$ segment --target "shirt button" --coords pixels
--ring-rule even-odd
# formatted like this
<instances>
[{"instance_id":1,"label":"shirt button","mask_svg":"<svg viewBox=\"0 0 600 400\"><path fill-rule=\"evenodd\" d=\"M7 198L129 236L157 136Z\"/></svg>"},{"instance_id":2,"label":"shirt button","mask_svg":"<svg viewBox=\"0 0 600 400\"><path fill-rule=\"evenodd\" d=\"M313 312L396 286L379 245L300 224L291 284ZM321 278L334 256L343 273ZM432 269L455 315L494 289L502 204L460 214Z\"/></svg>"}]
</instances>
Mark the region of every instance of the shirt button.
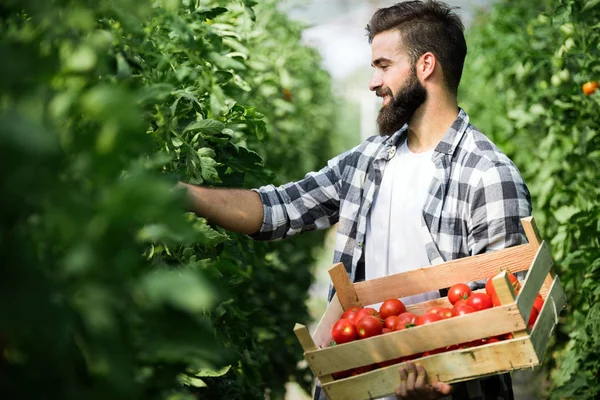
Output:
<instances>
[{"instance_id":1,"label":"shirt button","mask_svg":"<svg viewBox=\"0 0 600 400\"><path fill-rule=\"evenodd\" d=\"M396 147L392 147L390 150L389 154L391 155L389 156L393 156L394 155L396 151Z\"/></svg>"},{"instance_id":2,"label":"shirt button","mask_svg":"<svg viewBox=\"0 0 600 400\"><path fill-rule=\"evenodd\" d=\"M363 244L363 242L361 241L358 242L358 247L361 248L362 248Z\"/></svg>"}]
</instances>

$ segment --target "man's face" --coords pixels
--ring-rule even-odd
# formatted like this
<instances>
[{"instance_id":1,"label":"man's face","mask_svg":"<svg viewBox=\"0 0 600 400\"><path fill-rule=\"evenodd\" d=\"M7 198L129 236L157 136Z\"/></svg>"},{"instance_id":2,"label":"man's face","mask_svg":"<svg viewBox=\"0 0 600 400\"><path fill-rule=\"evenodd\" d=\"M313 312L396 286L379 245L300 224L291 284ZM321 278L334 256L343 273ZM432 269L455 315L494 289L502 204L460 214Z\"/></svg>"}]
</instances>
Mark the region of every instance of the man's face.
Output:
<instances>
[{"instance_id":1,"label":"man's face","mask_svg":"<svg viewBox=\"0 0 600 400\"><path fill-rule=\"evenodd\" d=\"M378 96L383 98L383 103L377 119L380 135L388 136L401 129L404 124L410 121L415 112L424 102L426 98L426 91L416 76L415 66L407 52L403 50L401 35L398 31L393 30L380 33L373 38L372 45L372 65L375 69L369 84L370 90L375 91Z\"/></svg>"}]
</instances>

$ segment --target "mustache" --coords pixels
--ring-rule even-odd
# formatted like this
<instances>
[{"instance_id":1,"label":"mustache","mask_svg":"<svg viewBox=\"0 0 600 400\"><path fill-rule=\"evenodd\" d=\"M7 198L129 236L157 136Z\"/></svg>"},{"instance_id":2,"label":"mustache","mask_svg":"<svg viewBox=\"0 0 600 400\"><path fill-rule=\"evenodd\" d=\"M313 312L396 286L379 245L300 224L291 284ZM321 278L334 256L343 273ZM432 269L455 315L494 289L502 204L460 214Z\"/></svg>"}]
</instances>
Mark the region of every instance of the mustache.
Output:
<instances>
[{"instance_id":1,"label":"mustache","mask_svg":"<svg viewBox=\"0 0 600 400\"><path fill-rule=\"evenodd\" d=\"M388 95L392 97L394 97L392 91L388 88L380 88L375 91L376 96L381 97Z\"/></svg>"}]
</instances>

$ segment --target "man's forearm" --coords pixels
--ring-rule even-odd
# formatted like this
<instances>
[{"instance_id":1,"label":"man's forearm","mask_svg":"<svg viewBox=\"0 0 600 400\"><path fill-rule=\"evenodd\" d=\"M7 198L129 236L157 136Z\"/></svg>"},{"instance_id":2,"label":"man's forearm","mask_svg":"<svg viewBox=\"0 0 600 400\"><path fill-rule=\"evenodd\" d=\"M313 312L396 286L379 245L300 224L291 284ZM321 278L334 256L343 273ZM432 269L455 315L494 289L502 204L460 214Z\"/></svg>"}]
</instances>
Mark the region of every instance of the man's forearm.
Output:
<instances>
[{"instance_id":1,"label":"man's forearm","mask_svg":"<svg viewBox=\"0 0 600 400\"><path fill-rule=\"evenodd\" d=\"M189 204L189 209L198 215L205 218L210 222L220 226L230 231L245 234L253 234L259 231L263 222L263 205L259 195L255 192L250 190L237 189L206 188L182 183L178 183L178 187L186 188Z\"/></svg>"}]
</instances>

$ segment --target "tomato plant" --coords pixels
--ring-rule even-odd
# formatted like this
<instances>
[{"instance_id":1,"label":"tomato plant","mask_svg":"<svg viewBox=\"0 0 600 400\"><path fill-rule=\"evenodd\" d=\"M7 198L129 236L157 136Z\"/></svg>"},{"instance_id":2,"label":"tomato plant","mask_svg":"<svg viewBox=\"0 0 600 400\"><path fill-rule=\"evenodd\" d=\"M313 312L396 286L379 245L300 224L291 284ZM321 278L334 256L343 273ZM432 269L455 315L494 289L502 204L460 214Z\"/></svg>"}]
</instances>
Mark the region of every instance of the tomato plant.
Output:
<instances>
[{"instance_id":1,"label":"tomato plant","mask_svg":"<svg viewBox=\"0 0 600 400\"><path fill-rule=\"evenodd\" d=\"M285 383L294 379L309 390L305 367L296 367L303 353L291 329L295 322L308 320L307 300L315 248L322 245L323 232L280 243L260 243L226 231L185 212L184 194L172 189L177 180L211 186L247 188L299 178L306 172L320 168L334 155L330 143L336 129L334 102L328 73L321 69L318 52L301 44L302 25L289 20L271 0L175 1L4 1L0 7L0 47L3 59L10 59L0 81L0 184L2 199L0 231L2 256L0 288L1 340L1 398L237 399L284 398ZM271 351L286 342L286 352ZM301 126L311 120L310 132Z\"/></svg>"},{"instance_id":2,"label":"tomato plant","mask_svg":"<svg viewBox=\"0 0 600 400\"><path fill-rule=\"evenodd\" d=\"M469 50L459 95L464 109L470 113L472 123L493 140L516 164L530 190L534 213L541 235L550 246L556 271L565 289L570 311L564 312L547 350L545 376L539 379L550 383L550 388L544 390L552 400L565 398L596 399L600 394L598 383L600 346L597 335L590 336L588 332L598 332L600 324L600 244L597 240L600 220L600 197L598 193L597 172L600 168L600 142L596 139L599 99L598 90L587 96L582 92L584 84L596 81L600 70L600 32L595 28L600 16L600 2L584 0L550 0L519 2L501 0L476 18L467 35ZM498 95L491 98L484 94L491 86Z\"/></svg>"},{"instance_id":3,"label":"tomato plant","mask_svg":"<svg viewBox=\"0 0 600 400\"><path fill-rule=\"evenodd\" d=\"M598 86L599 86L597 81L588 81L582 85L582 90L584 94L588 96L595 92L598 88Z\"/></svg>"}]
</instances>

